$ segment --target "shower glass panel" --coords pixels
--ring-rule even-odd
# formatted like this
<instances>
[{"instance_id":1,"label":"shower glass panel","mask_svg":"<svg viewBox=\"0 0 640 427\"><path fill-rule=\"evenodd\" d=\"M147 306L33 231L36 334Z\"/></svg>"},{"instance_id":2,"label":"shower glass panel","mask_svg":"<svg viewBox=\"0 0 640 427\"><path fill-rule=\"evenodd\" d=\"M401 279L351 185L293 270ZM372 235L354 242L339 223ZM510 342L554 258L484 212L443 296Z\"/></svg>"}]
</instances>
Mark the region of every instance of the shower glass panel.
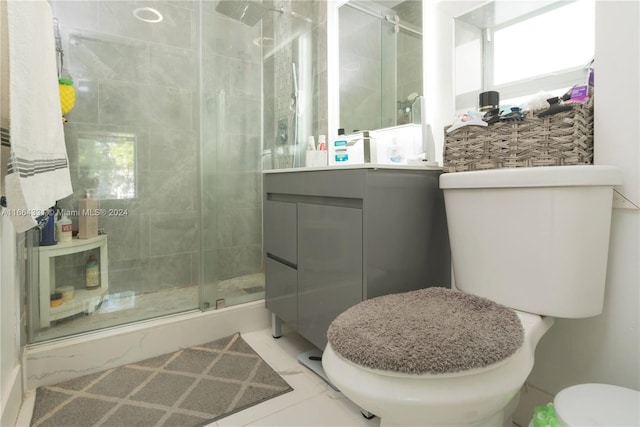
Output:
<instances>
[{"instance_id":1,"label":"shower glass panel","mask_svg":"<svg viewBox=\"0 0 640 427\"><path fill-rule=\"evenodd\" d=\"M38 249L39 279L30 285L29 341L36 342L199 308L200 222L200 49L200 8L197 2L145 2L143 9L140 2L102 1L51 1L52 10L59 26L63 52L63 76L73 79L76 93L76 105L68 115L64 128L74 194L58 202L58 207L72 219L74 231L78 229L79 201L87 191L99 202L99 236L94 239L78 239ZM95 290L85 290L85 269L91 255L99 262L101 287ZM73 295L66 292L61 306L49 307L46 300L57 289L73 289Z\"/></svg>"},{"instance_id":2,"label":"shower glass panel","mask_svg":"<svg viewBox=\"0 0 640 427\"><path fill-rule=\"evenodd\" d=\"M63 76L73 79L77 99L64 127L74 194L58 202L58 208L72 220L74 230L78 230L79 200L88 192L99 201L99 237L39 247L38 230L28 232L28 341L35 343L181 312L221 308L265 297L262 248L262 169L282 160L282 167L295 166L300 144L310 134L327 133L326 118L318 116L318 105L326 102L326 85L321 96L318 81L326 81L326 69L318 73L318 35L326 36L326 27L317 25L320 7L327 7L320 1L261 2L264 15L251 26L217 10L218 1L51 1L52 11L58 23L63 51ZM90 258L99 262L101 287L85 290L85 274ZM279 121L286 122L287 153L273 156ZM50 299L57 290L64 295L62 304L52 307Z\"/></svg>"}]
</instances>

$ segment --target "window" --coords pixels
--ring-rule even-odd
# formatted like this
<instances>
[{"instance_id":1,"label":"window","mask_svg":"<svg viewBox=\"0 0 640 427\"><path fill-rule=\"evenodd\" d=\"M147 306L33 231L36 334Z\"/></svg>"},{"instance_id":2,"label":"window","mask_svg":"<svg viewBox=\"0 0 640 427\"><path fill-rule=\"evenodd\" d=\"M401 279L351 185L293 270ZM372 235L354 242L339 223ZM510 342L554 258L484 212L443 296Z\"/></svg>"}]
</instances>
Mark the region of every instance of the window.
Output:
<instances>
[{"instance_id":1,"label":"window","mask_svg":"<svg viewBox=\"0 0 640 427\"><path fill-rule=\"evenodd\" d=\"M83 190L88 189L93 191L92 196L99 199L128 199L135 198L136 192L135 156L136 138L135 134L121 133L106 133L102 134L83 134L78 137L78 162L79 184Z\"/></svg>"},{"instance_id":2,"label":"window","mask_svg":"<svg viewBox=\"0 0 640 427\"><path fill-rule=\"evenodd\" d=\"M573 85L583 83L587 75L586 65L593 59L595 39L595 2L590 0L548 2L524 1L520 2L498 1L487 4L456 19L456 110L477 109L478 93L487 90L495 90L501 93L501 103L514 103L540 91L546 91L559 96Z\"/></svg>"}]
</instances>

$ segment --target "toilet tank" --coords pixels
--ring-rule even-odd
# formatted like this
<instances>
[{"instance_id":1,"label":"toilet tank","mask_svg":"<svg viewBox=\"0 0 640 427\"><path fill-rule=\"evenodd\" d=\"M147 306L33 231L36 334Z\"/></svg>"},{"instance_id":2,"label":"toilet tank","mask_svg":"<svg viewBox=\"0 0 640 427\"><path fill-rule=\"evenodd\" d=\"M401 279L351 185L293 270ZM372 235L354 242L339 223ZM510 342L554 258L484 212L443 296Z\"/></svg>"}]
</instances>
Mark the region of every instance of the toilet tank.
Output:
<instances>
[{"instance_id":1,"label":"toilet tank","mask_svg":"<svg viewBox=\"0 0 640 427\"><path fill-rule=\"evenodd\" d=\"M444 194L455 282L459 290L485 297L515 309L532 313L557 317L576 318L595 316L602 312L606 275L613 194L613 186L621 184L622 180L619 169L611 166L585 165L502 169L441 174L440 185Z\"/></svg>"}]
</instances>

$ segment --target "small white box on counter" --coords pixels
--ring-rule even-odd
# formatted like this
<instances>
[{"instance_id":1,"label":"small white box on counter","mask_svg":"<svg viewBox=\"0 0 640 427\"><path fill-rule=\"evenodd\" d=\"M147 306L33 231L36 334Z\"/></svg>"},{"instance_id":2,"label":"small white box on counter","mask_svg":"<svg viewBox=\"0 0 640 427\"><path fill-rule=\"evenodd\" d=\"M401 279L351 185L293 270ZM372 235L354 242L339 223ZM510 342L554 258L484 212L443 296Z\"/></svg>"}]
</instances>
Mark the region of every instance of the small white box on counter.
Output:
<instances>
[{"instance_id":1,"label":"small white box on counter","mask_svg":"<svg viewBox=\"0 0 640 427\"><path fill-rule=\"evenodd\" d=\"M306 150L305 167L320 167L327 166L328 162L328 151L324 150Z\"/></svg>"}]
</instances>

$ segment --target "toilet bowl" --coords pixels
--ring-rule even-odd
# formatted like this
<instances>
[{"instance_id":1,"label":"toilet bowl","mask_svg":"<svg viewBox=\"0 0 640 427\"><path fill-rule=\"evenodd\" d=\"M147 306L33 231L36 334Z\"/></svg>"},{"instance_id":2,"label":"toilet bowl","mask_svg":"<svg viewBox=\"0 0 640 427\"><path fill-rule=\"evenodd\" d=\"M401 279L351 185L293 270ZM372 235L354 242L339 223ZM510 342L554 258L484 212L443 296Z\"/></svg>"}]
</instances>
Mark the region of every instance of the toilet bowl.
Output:
<instances>
[{"instance_id":1,"label":"toilet bowl","mask_svg":"<svg viewBox=\"0 0 640 427\"><path fill-rule=\"evenodd\" d=\"M351 311L366 306L368 300L354 306L338 317L329 328L329 341L322 357L323 368L330 381L361 408L380 417L382 426L510 426L512 413L517 405L518 392L533 367L535 346L553 322L553 317L582 318L601 314L603 304L613 192L613 186L621 183L620 171L615 167L590 165L504 169L443 174L439 182L444 194L456 289L462 293L481 297L515 313L525 334L520 347L505 359L492 361L487 366L436 373L419 373L403 372L405 367L373 368L344 349L345 342L331 337L332 327ZM366 328L373 324L377 330L384 330L386 322L397 321L403 312L401 308L392 312L381 310L361 313L355 324L366 329L357 337L368 336ZM428 342L426 354L434 355L441 346L464 347L465 341L452 340L448 343ZM415 348L424 349L424 341L401 346L403 352L411 353L415 364ZM377 298L377 303L394 300L393 294ZM440 330L440 336L455 335L456 330ZM467 336L467 340L481 340L483 335ZM445 322L435 322L438 328L448 328ZM434 328L429 319L421 327ZM398 329L399 340L404 339L402 330Z\"/></svg>"},{"instance_id":2,"label":"toilet bowl","mask_svg":"<svg viewBox=\"0 0 640 427\"><path fill-rule=\"evenodd\" d=\"M535 348L539 340L553 324L553 318L515 311L524 329L523 345L508 359L489 366L455 373L415 375L367 368L354 363L336 353L329 342L323 353L322 364L332 383L351 400L363 409L380 417L382 426L510 426L512 413L517 405L508 405L512 400L517 399L519 390L533 367Z\"/></svg>"}]
</instances>

